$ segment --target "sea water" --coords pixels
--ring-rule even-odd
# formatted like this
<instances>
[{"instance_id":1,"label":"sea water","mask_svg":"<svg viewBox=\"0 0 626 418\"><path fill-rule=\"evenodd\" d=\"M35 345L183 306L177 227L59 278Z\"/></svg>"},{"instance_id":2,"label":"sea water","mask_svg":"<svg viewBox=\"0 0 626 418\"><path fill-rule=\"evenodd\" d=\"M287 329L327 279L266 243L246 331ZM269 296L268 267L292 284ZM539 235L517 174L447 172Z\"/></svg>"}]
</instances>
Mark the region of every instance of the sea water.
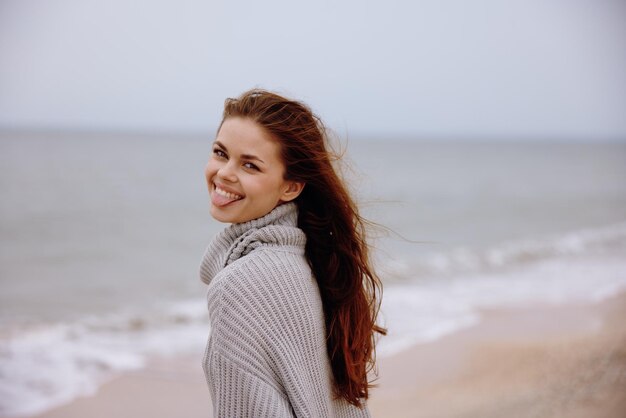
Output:
<instances>
[{"instance_id":1,"label":"sea water","mask_svg":"<svg viewBox=\"0 0 626 418\"><path fill-rule=\"evenodd\" d=\"M29 416L96 391L101 384L122 371L142 368L150 357L202 352L209 331L203 285L198 278L200 258L211 237L224 226L211 220L203 169L210 152L211 136L112 134L4 133L0 137L0 416ZM600 301L626 289L626 143L475 141L352 138L347 144L342 169L367 218L385 227L372 229L374 259L385 284L381 320L390 333L379 342L379 355L390 355L410 345L430 341L478 322L483 308Z\"/></svg>"}]
</instances>

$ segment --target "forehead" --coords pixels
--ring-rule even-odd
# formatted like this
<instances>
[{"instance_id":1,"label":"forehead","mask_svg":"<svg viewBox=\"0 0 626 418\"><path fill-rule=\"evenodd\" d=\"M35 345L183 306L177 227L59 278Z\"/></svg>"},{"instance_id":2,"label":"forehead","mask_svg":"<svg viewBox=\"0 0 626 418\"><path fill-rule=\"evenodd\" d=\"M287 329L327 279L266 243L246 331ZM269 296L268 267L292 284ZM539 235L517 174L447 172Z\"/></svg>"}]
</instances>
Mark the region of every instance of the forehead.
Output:
<instances>
[{"instance_id":1,"label":"forehead","mask_svg":"<svg viewBox=\"0 0 626 418\"><path fill-rule=\"evenodd\" d=\"M267 158L271 157L278 158L280 150L280 145L262 126L250 119L246 118L232 117L224 120L218 132L216 140L225 145L230 153L252 154L259 157L263 156Z\"/></svg>"}]
</instances>

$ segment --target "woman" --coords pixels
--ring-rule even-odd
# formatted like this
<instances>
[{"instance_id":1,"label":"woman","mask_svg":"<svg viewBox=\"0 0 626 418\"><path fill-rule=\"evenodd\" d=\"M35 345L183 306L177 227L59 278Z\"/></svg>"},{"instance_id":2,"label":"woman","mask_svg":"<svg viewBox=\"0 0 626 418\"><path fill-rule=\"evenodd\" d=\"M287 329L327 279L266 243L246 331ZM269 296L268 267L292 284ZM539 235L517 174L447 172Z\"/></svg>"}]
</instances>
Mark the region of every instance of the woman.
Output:
<instances>
[{"instance_id":1,"label":"woman","mask_svg":"<svg viewBox=\"0 0 626 418\"><path fill-rule=\"evenodd\" d=\"M207 294L211 331L203 363L216 417L367 417L368 373L373 367L375 358L374 335L386 331L375 324L380 302L381 283L370 265L363 221L345 186L332 167L323 124L306 105L263 90L250 90L236 99L226 99L223 116L205 173L211 201L211 215L218 221L231 224L211 241L202 261L201 279L209 285Z\"/></svg>"}]
</instances>

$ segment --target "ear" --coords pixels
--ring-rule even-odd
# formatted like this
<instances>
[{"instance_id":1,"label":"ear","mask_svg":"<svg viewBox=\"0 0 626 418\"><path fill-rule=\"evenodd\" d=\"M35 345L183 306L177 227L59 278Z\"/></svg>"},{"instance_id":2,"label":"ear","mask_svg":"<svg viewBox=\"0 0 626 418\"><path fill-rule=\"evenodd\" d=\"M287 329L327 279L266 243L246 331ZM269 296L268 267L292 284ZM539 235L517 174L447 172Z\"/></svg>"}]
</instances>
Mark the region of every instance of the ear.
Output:
<instances>
[{"instance_id":1,"label":"ear","mask_svg":"<svg viewBox=\"0 0 626 418\"><path fill-rule=\"evenodd\" d=\"M287 181L285 189L282 194L280 200L283 202L288 202L294 200L301 193L305 186L305 183L292 181Z\"/></svg>"}]
</instances>

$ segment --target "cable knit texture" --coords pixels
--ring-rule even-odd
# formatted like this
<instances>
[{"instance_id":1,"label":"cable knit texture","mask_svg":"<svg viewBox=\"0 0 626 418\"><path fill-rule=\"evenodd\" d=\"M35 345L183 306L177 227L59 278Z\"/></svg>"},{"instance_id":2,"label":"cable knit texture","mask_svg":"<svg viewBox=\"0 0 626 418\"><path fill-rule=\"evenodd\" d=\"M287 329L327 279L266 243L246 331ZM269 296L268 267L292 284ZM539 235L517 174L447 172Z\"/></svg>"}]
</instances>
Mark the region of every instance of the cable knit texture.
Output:
<instances>
[{"instance_id":1,"label":"cable knit texture","mask_svg":"<svg viewBox=\"0 0 626 418\"><path fill-rule=\"evenodd\" d=\"M207 296L211 330L203 361L203 367L212 398L215 417L233 418L238 417L323 417L358 418L370 416L367 407L358 408L341 399L334 399L332 389L332 373L326 349L323 311L318 288L304 254L306 236L297 226L297 207L293 202L279 206L264 217L239 224L232 224L215 237L206 250L200 269L201 278L208 286Z\"/></svg>"}]
</instances>

